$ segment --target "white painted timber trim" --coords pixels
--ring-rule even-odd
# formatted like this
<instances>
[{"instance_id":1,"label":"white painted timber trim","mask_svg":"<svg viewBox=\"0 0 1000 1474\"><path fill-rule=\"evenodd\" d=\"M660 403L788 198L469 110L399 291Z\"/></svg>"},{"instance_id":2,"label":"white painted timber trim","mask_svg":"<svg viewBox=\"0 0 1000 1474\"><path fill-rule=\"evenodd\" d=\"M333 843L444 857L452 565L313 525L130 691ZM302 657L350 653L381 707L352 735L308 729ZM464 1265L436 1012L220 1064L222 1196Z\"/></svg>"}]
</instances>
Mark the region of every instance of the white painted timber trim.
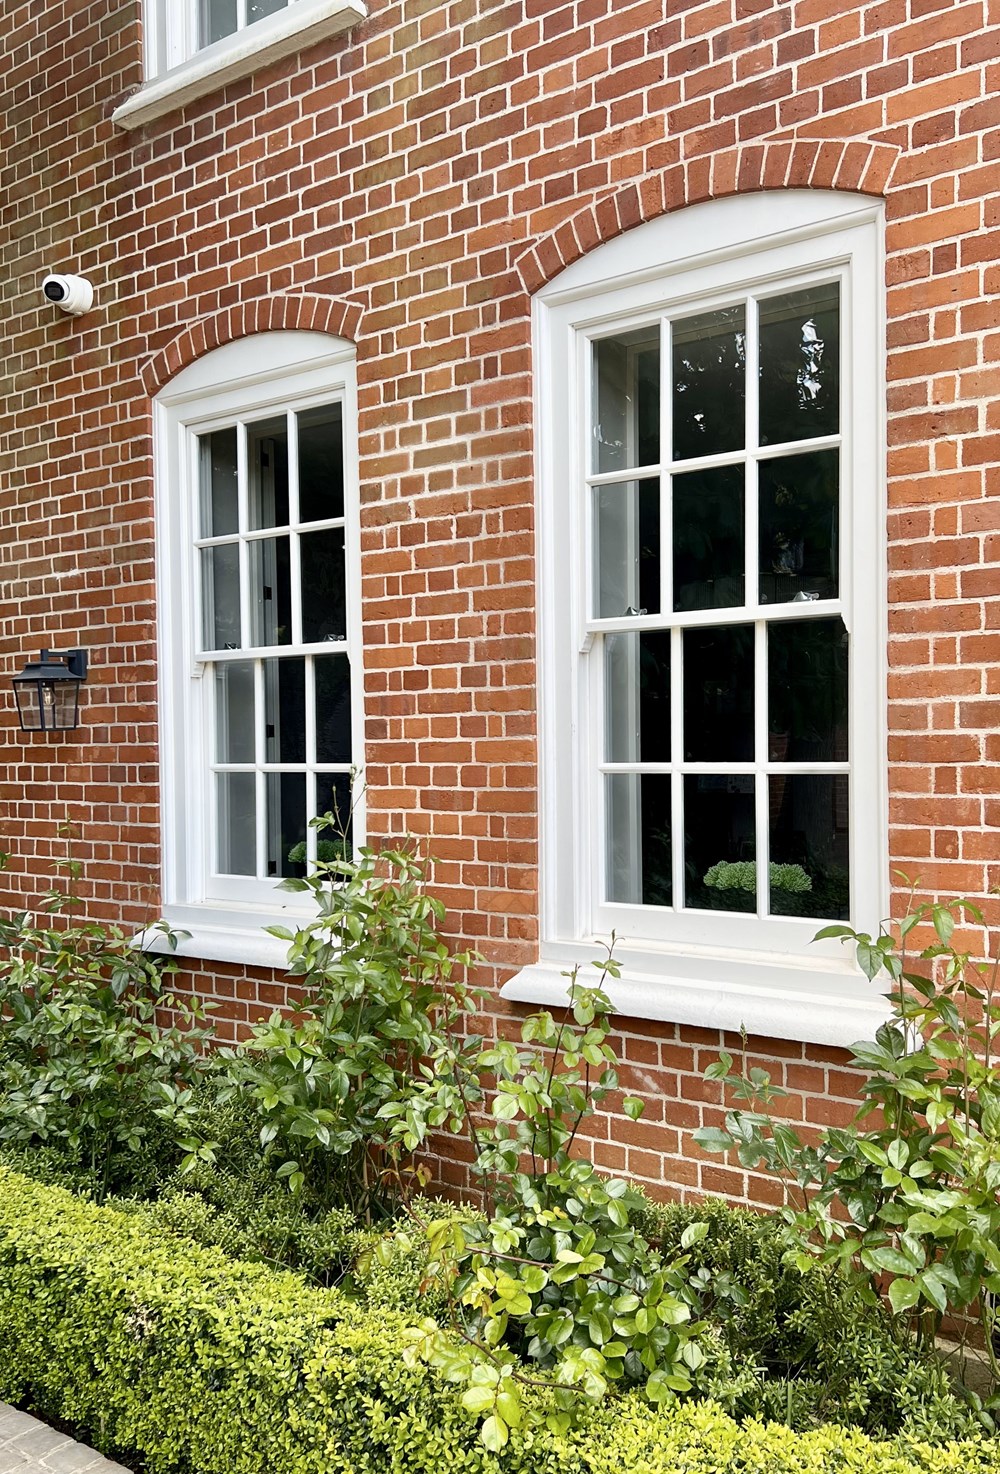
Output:
<instances>
[{"instance_id":1,"label":"white painted timber trim","mask_svg":"<svg viewBox=\"0 0 1000 1474\"><path fill-rule=\"evenodd\" d=\"M118 106L112 116L113 123L126 130L138 129L168 113L240 79L273 62L347 30L368 16L365 0L296 0L295 4L193 54L188 60L153 78Z\"/></svg>"},{"instance_id":2,"label":"white painted timber trim","mask_svg":"<svg viewBox=\"0 0 1000 1474\"><path fill-rule=\"evenodd\" d=\"M616 950L622 974L601 984L618 1013L631 1018L655 1020L734 1033L744 1028L754 1036L846 1048L861 1040L871 1040L879 1026L890 1017L890 1003L873 982L860 987L857 973L841 971L803 973L774 963L734 964L731 973L716 960L677 956L668 972L663 961L640 954L632 958ZM569 963L549 956L522 969L501 988L501 996L509 1001L553 1008L566 1004ZM579 981L594 987L599 975L589 967L580 970Z\"/></svg>"}]
</instances>

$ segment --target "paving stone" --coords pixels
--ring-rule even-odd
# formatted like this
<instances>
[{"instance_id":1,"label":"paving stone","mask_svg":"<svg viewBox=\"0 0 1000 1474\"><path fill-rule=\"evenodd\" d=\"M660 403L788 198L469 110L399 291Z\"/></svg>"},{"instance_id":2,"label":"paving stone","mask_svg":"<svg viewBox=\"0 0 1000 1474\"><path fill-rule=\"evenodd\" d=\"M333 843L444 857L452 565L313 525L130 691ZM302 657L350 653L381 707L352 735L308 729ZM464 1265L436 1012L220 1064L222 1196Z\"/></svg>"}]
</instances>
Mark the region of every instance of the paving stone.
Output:
<instances>
[{"instance_id":1,"label":"paving stone","mask_svg":"<svg viewBox=\"0 0 1000 1474\"><path fill-rule=\"evenodd\" d=\"M72 1440L62 1433L25 1414L0 1403L0 1474L130 1474L124 1467L107 1459L96 1451Z\"/></svg>"}]
</instances>

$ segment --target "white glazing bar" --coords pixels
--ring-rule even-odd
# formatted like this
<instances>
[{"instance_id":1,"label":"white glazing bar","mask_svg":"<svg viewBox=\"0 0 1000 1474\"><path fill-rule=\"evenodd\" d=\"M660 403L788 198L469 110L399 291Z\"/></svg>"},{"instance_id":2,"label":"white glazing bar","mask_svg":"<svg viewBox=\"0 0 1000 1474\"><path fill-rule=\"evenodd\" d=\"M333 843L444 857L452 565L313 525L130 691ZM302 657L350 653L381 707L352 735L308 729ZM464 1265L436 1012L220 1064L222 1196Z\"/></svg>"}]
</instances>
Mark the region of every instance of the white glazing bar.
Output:
<instances>
[{"instance_id":1,"label":"white glazing bar","mask_svg":"<svg viewBox=\"0 0 1000 1474\"><path fill-rule=\"evenodd\" d=\"M247 22L247 0L237 0L237 31L245 29Z\"/></svg>"},{"instance_id":2,"label":"white glazing bar","mask_svg":"<svg viewBox=\"0 0 1000 1474\"><path fill-rule=\"evenodd\" d=\"M755 785L755 810L757 877L757 916L762 917L767 914L769 905L769 784L765 774L768 751L769 722L768 713L767 642L767 623L762 620L755 624L755 759L757 770Z\"/></svg>"},{"instance_id":3,"label":"white glazing bar","mask_svg":"<svg viewBox=\"0 0 1000 1474\"><path fill-rule=\"evenodd\" d=\"M299 491L299 467L297 415L289 410L287 418L288 500L290 525L297 526L300 522ZM300 539L297 533L291 533L289 540L289 571L291 588L292 620L292 644L297 645L302 643L302 601Z\"/></svg>"},{"instance_id":4,"label":"white glazing bar","mask_svg":"<svg viewBox=\"0 0 1000 1474\"><path fill-rule=\"evenodd\" d=\"M745 359L746 369L746 440L747 456L745 476L745 538L746 572L745 603L749 606L757 606L759 597L758 585L759 553L759 502L757 462L753 454L757 449L759 417L758 315L756 302L749 298L745 306L746 320Z\"/></svg>"},{"instance_id":5,"label":"white glazing bar","mask_svg":"<svg viewBox=\"0 0 1000 1474\"><path fill-rule=\"evenodd\" d=\"M316 755L316 687L314 658L308 656L305 661L305 750L306 762L309 767L306 780L306 851L307 869L312 870L316 863L318 838L317 831L307 822L316 815L317 799L317 784L315 771Z\"/></svg>"},{"instance_id":6,"label":"white glazing bar","mask_svg":"<svg viewBox=\"0 0 1000 1474\"><path fill-rule=\"evenodd\" d=\"M669 617L656 615L632 616L589 620L586 626L596 634L641 630L658 630L670 627L689 627L752 624L765 617L768 621L808 619L823 617L845 617L841 599L794 601L756 606L721 606L698 610L673 612Z\"/></svg>"},{"instance_id":7,"label":"white glazing bar","mask_svg":"<svg viewBox=\"0 0 1000 1474\"><path fill-rule=\"evenodd\" d=\"M240 534L239 563L240 593L240 614L241 646L245 649L252 645L252 629L249 549L244 539L249 523L249 497L247 427L241 420L237 427L237 480L238 502L238 527Z\"/></svg>"},{"instance_id":8,"label":"white glazing bar","mask_svg":"<svg viewBox=\"0 0 1000 1474\"><path fill-rule=\"evenodd\" d=\"M747 454L759 460L768 460L796 454L839 448L844 438L840 433L760 446L755 445L724 452L675 460L668 457L655 464L621 468L610 471L588 475L585 480L589 486L616 484L638 479L649 479L668 472L677 473L709 469L741 464Z\"/></svg>"},{"instance_id":9,"label":"white glazing bar","mask_svg":"<svg viewBox=\"0 0 1000 1474\"><path fill-rule=\"evenodd\" d=\"M671 630L670 691L671 753L674 764L671 776L671 843L673 908L678 910L684 905L684 882L685 866L684 843L684 798L683 789L684 779L680 767L683 756L683 671L682 630L676 627Z\"/></svg>"}]
</instances>

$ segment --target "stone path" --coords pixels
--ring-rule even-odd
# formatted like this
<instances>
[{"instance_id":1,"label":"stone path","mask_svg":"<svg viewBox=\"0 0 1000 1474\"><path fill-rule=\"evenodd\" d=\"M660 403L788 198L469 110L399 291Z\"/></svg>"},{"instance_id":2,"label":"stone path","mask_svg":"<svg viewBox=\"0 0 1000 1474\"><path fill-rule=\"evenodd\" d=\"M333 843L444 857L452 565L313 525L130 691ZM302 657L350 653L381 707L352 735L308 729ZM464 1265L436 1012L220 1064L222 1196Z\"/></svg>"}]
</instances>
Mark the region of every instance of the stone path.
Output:
<instances>
[{"instance_id":1,"label":"stone path","mask_svg":"<svg viewBox=\"0 0 1000 1474\"><path fill-rule=\"evenodd\" d=\"M75 1442L67 1435L51 1428L26 1414L0 1403L0 1474L128 1474L124 1467L107 1459L93 1450Z\"/></svg>"}]
</instances>

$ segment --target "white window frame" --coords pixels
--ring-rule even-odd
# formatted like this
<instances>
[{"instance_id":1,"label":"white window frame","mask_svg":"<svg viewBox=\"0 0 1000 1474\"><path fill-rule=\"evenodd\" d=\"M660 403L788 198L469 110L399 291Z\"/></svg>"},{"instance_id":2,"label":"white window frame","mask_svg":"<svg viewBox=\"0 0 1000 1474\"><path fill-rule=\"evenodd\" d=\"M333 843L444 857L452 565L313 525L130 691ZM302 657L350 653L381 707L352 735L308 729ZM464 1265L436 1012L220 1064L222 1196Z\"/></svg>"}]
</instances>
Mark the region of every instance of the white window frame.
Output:
<instances>
[{"instance_id":1,"label":"white window frame","mask_svg":"<svg viewBox=\"0 0 1000 1474\"><path fill-rule=\"evenodd\" d=\"M202 648L198 454L197 435L248 418L255 420L339 402L343 405L344 503L347 639L343 644L291 644L238 652L220 658L346 653L351 663L352 757L356 773L352 815L354 844L364 844L363 725L363 651L361 637L360 555L355 352L353 344L318 332L276 331L253 335L209 352L178 374L154 399L154 452L162 846L162 914L171 925L191 933L178 950L197 957L279 966L285 963L287 945L264 934L263 927L312 915L310 897L278 890L278 881L211 875L215 807L212 778L216 660Z\"/></svg>"},{"instance_id":2,"label":"white window frame","mask_svg":"<svg viewBox=\"0 0 1000 1474\"><path fill-rule=\"evenodd\" d=\"M199 0L143 0L144 85L119 105L111 119L123 129L139 128L264 66L353 27L367 16L366 0L289 0L285 9L246 25L246 0L237 0L239 27L233 34L206 46L199 46Z\"/></svg>"},{"instance_id":3,"label":"white window frame","mask_svg":"<svg viewBox=\"0 0 1000 1474\"><path fill-rule=\"evenodd\" d=\"M884 340L882 210L877 202L826 192L793 191L711 201L650 222L591 252L541 289L534 304L541 760L542 935L539 959L503 987L507 998L552 1004L565 996L564 968L601 956L600 939L615 931L622 977L609 991L623 1014L842 1046L872 1031L887 1014L881 985L868 982L839 942L811 943L817 922L601 904L603 810L593 783L601 759L600 632L662 625L660 618L599 620L588 617L591 574L585 466L591 339L653 323L661 313L707 311L743 291L762 287L777 292L839 277L842 294L842 469L840 610L850 633L851 914L854 925L876 932L888 902L886 679ZM736 623L734 610L716 609L669 618L696 625ZM799 605L779 613L817 617L832 606Z\"/></svg>"}]
</instances>

